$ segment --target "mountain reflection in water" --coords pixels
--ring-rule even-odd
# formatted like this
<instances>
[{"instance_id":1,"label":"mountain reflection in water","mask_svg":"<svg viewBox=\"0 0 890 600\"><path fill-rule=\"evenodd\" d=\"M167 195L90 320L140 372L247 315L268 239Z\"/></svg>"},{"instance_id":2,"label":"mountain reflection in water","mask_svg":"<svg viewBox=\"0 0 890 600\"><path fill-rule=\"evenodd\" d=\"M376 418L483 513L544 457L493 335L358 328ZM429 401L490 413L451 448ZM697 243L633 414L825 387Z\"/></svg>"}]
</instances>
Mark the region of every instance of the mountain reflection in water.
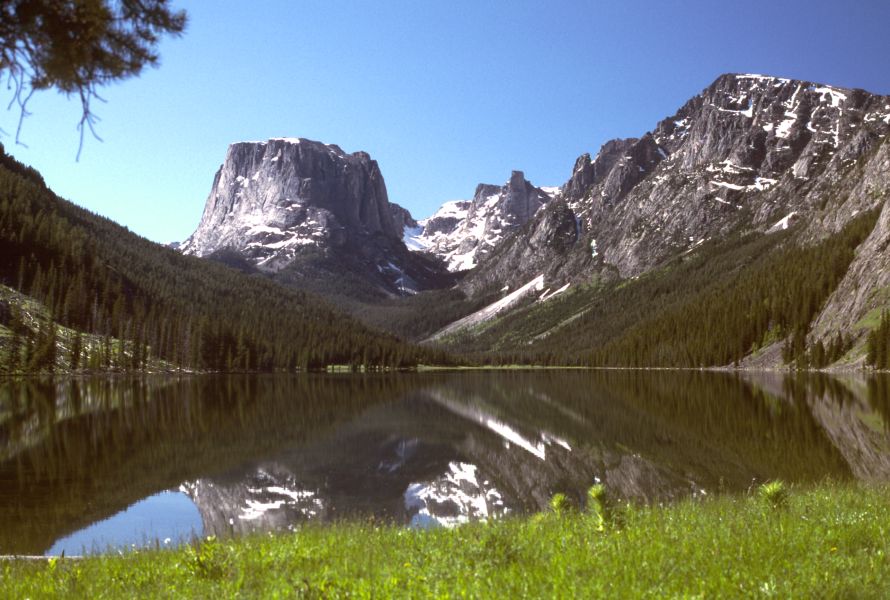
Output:
<instances>
[{"instance_id":1,"label":"mountain reflection in water","mask_svg":"<svg viewBox=\"0 0 890 600\"><path fill-rule=\"evenodd\" d=\"M89 533L104 521L102 544L122 545L131 538L108 536L108 529L133 527L125 511L134 505L151 516L152 499L183 493L200 514L200 526L179 534L230 535L260 530L295 529L305 522L371 518L417 526L458 523L468 520L543 509L558 490L580 499L593 482L603 482L614 495L641 502L748 489L753 483L777 477L791 483L825 479L890 480L890 448L886 422L890 411L890 376L845 376L679 371L506 371L382 375L262 375L6 381L0 384L0 553L45 553L62 539L81 539L87 550L99 544ZM163 504L150 520L165 532Z\"/></svg>"}]
</instances>

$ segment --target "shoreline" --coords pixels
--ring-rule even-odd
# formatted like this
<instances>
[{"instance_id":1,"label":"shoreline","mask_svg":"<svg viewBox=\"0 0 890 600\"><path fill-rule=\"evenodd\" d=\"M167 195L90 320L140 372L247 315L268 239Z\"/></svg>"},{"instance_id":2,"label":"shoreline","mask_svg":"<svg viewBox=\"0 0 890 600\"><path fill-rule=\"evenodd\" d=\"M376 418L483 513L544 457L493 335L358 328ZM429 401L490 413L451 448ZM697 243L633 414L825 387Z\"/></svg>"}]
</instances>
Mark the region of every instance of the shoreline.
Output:
<instances>
[{"instance_id":1,"label":"shoreline","mask_svg":"<svg viewBox=\"0 0 890 600\"><path fill-rule=\"evenodd\" d=\"M553 365L533 365L511 364L509 365L457 365L453 366L433 365L418 365L413 367L377 369L373 370L354 370L336 365L323 370L271 371L199 371L181 370L159 371L88 371L66 372L10 373L0 373L0 381L16 379L83 379L103 377L108 378L146 376L188 377L214 375L223 376L246 375L295 375L318 374L341 375L386 375L416 373L484 371L657 371L733 373L840 374L855 374L862 375L890 373L888 369L876 369L864 366L850 367L832 367L817 369L802 369L787 367L741 367L721 366L699 367L656 367Z\"/></svg>"}]
</instances>

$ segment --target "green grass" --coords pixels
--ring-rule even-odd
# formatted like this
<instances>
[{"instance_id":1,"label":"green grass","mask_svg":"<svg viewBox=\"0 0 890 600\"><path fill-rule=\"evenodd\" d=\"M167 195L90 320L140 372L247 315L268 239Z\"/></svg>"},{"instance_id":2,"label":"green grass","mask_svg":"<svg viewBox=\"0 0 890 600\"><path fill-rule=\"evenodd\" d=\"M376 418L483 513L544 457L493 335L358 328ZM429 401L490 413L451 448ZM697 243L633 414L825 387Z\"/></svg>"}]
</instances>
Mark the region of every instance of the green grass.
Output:
<instances>
[{"instance_id":1,"label":"green grass","mask_svg":"<svg viewBox=\"0 0 890 600\"><path fill-rule=\"evenodd\" d=\"M175 550L138 552L76 560L0 562L0 588L6 597L234 597L577 597L835 597L878 598L890 596L890 487L827 484L810 490L789 490L786 500L775 502L775 490L743 496L681 502L670 507L622 508L620 518L603 522L599 512L579 513L568 509L527 518L511 518L487 524L473 524L450 530L417 531L365 523L306 528L294 534L256 536L233 541L212 540Z\"/></svg>"}]
</instances>

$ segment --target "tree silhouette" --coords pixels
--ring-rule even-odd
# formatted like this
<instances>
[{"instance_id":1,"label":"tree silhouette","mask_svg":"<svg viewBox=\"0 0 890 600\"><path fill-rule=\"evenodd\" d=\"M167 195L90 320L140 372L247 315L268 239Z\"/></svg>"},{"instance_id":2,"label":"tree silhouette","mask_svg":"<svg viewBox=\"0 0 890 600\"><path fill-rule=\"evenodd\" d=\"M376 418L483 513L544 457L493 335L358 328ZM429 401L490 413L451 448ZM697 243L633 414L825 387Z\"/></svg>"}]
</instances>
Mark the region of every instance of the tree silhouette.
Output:
<instances>
[{"instance_id":1,"label":"tree silhouette","mask_svg":"<svg viewBox=\"0 0 890 600\"><path fill-rule=\"evenodd\" d=\"M0 4L0 79L4 78L13 95L9 106L19 105L20 115L16 136L18 143L29 100L36 91L53 88L69 96L77 96L83 106L78 128L80 135L79 156L87 128L98 139L94 127L96 120L91 105L101 87L139 74L145 66L158 65L157 45L163 34L178 35L184 30L187 21L185 12L171 9L167 0L6 0Z\"/></svg>"}]
</instances>

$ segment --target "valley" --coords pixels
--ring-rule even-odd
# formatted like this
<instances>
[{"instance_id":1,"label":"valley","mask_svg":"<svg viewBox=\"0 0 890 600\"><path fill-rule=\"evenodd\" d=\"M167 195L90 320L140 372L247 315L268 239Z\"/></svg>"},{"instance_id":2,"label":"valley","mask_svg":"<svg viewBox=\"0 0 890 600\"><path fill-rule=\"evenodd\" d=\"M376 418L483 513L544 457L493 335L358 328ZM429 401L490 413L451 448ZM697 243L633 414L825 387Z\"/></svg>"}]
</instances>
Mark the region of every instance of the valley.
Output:
<instances>
[{"instance_id":1,"label":"valley","mask_svg":"<svg viewBox=\"0 0 890 600\"><path fill-rule=\"evenodd\" d=\"M198 229L177 249L270 277L286 286L311 291L375 329L459 355L462 362L631 366L848 368L868 365L868 335L890 303L887 250L890 182L890 97L780 77L726 74L639 138L609 140L596 155L579 156L566 183L558 187L537 187L516 170L503 185L479 184L471 199L448 202L424 220L388 200L380 168L369 155L296 137L233 144L215 179Z\"/></svg>"},{"instance_id":2,"label":"valley","mask_svg":"<svg viewBox=\"0 0 890 600\"><path fill-rule=\"evenodd\" d=\"M460 3L202 2L170 0L8 0L0 3L0 70L6 109L0 121L0 598L890 598L890 270L890 3L786 2L466 2Z\"/></svg>"}]
</instances>

